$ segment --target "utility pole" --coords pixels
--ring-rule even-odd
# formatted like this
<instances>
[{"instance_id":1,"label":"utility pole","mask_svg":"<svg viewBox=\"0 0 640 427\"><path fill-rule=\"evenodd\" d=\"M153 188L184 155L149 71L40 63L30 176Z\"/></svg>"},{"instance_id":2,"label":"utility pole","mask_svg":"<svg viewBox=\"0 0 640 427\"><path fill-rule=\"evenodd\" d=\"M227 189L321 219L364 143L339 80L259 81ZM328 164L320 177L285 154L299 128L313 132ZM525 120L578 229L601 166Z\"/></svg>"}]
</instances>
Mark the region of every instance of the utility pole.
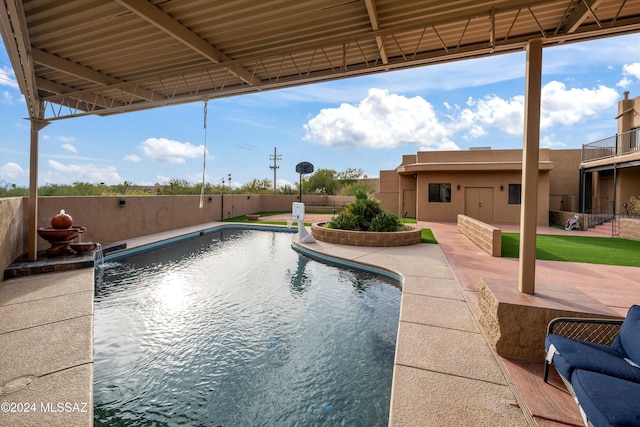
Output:
<instances>
[{"instance_id":1,"label":"utility pole","mask_svg":"<svg viewBox=\"0 0 640 427\"><path fill-rule=\"evenodd\" d=\"M277 149L278 148L274 147L274 154L269 156L271 161L273 161L273 165L269 168L273 170L274 175L273 182L273 186L274 195L276 192L276 170L280 167L277 165L277 161L281 161L282 159L282 155L278 155L277 153Z\"/></svg>"}]
</instances>

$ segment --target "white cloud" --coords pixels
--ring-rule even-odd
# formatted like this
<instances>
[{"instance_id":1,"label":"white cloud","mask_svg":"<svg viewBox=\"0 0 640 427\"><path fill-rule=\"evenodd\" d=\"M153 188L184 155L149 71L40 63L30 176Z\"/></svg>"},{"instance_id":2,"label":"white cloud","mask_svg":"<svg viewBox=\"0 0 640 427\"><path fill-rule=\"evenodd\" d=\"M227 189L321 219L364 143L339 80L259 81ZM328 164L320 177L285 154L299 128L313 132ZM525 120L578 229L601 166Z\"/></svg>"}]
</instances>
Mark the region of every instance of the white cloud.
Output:
<instances>
[{"instance_id":1,"label":"white cloud","mask_svg":"<svg viewBox=\"0 0 640 427\"><path fill-rule=\"evenodd\" d=\"M623 77L616 85L623 88L626 88L632 85L633 83L633 81L632 80L627 78L628 77Z\"/></svg>"},{"instance_id":2,"label":"white cloud","mask_svg":"<svg viewBox=\"0 0 640 427\"><path fill-rule=\"evenodd\" d=\"M627 87L631 85L634 81L640 81L640 62L635 62L637 63L627 64L623 65L622 70L623 76L621 80L617 84L618 86L623 87Z\"/></svg>"},{"instance_id":3,"label":"white cloud","mask_svg":"<svg viewBox=\"0 0 640 427\"><path fill-rule=\"evenodd\" d=\"M166 185L170 182L171 178L166 176L160 175L156 175L157 183L161 185Z\"/></svg>"},{"instance_id":4,"label":"white cloud","mask_svg":"<svg viewBox=\"0 0 640 427\"><path fill-rule=\"evenodd\" d=\"M24 169L16 163L12 162L8 162L3 165L0 165L0 176L5 182L9 183L17 183L24 180L28 175L28 170Z\"/></svg>"},{"instance_id":5,"label":"white cloud","mask_svg":"<svg viewBox=\"0 0 640 427\"><path fill-rule=\"evenodd\" d=\"M15 74L12 69L12 68L7 66L3 66L0 70L0 86L7 86L15 89L19 89L16 79Z\"/></svg>"},{"instance_id":6,"label":"white cloud","mask_svg":"<svg viewBox=\"0 0 640 427\"><path fill-rule=\"evenodd\" d=\"M61 148L62 148L71 152L76 153L78 152L77 148L71 144L67 143L63 144L62 143Z\"/></svg>"},{"instance_id":7,"label":"white cloud","mask_svg":"<svg viewBox=\"0 0 640 427\"><path fill-rule=\"evenodd\" d=\"M47 163L50 169L41 174L40 179L41 183L71 184L75 182L87 182L92 183L99 182L103 182L107 184L116 184L122 181L115 167L111 166L104 167L100 167L93 164L83 164L79 165L73 164L65 164L52 160L48 160Z\"/></svg>"},{"instance_id":8,"label":"white cloud","mask_svg":"<svg viewBox=\"0 0 640 427\"><path fill-rule=\"evenodd\" d=\"M142 161L142 158L134 154L128 154L130 155L126 155L122 158L126 161L134 163L138 163Z\"/></svg>"},{"instance_id":9,"label":"white cloud","mask_svg":"<svg viewBox=\"0 0 640 427\"><path fill-rule=\"evenodd\" d=\"M601 85L597 88L592 89L582 88L574 88L567 90L564 83L553 81L542 87L542 107L541 128L548 128L557 125L570 126L581 121L586 118L595 116L601 111L616 105L619 95L614 89Z\"/></svg>"},{"instance_id":10,"label":"white cloud","mask_svg":"<svg viewBox=\"0 0 640 427\"><path fill-rule=\"evenodd\" d=\"M76 138L75 137L59 136L58 135L57 139L62 142L67 143L75 142L76 140Z\"/></svg>"},{"instance_id":11,"label":"white cloud","mask_svg":"<svg viewBox=\"0 0 640 427\"><path fill-rule=\"evenodd\" d=\"M467 104L474 110L464 111L460 114L465 116L465 121L476 125L474 126L487 125L496 127L510 134L519 134L523 132L523 126L524 96L515 96L510 99L506 100L494 95L477 100L470 99ZM474 129L473 133L479 135L484 135L484 129Z\"/></svg>"},{"instance_id":12,"label":"white cloud","mask_svg":"<svg viewBox=\"0 0 640 427\"><path fill-rule=\"evenodd\" d=\"M409 98L395 94L390 94L385 90L372 88L366 97L356 105L344 104L337 108L322 109L319 114L308 121L304 126L306 133L303 139L331 147L342 148L348 147L367 148L392 148L406 144L417 144L429 149L451 149L456 146L449 138L449 131L438 119L431 104L419 96Z\"/></svg>"},{"instance_id":13,"label":"white cloud","mask_svg":"<svg viewBox=\"0 0 640 427\"><path fill-rule=\"evenodd\" d=\"M614 89L602 85L596 88L577 88L567 89L565 84L557 81L551 81L542 87L541 114L541 129L550 128L559 125L569 127L587 118L596 116L602 111L615 105L619 95ZM467 104L470 108L462 109L457 116L457 123L452 125L455 130L466 130L466 138L474 138L485 134L482 126L488 126L495 127L509 134L518 135L523 133L524 127L524 109L525 97L521 95L515 96L509 99L503 99L495 95L491 95L480 99L474 99L470 98Z\"/></svg>"},{"instance_id":14,"label":"white cloud","mask_svg":"<svg viewBox=\"0 0 640 427\"><path fill-rule=\"evenodd\" d=\"M543 148L551 148L560 149L566 146L566 144L562 142L556 140L556 139L555 135L549 135L541 138L540 143L540 147Z\"/></svg>"},{"instance_id":15,"label":"white cloud","mask_svg":"<svg viewBox=\"0 0 640 427\"><path fill-rule=\"evenodd\" d=\"M190 173L186 174L186 179L189 183L196 184L201 184L203 180L202 171L198 172ZM216 178L206 173L205 174L205 183L211 183L215 184L215 182Z\"/></svg>"},{"instance_id":16,"label":"white cloud","mask_svg":"<svg viewBox=\"0 0 640 427\"><path fill-rule=\"evenodd\" d=\"M6 104L12 104L14 99L10 92L8 91L2 91L1 93L1 97L0 102Z\"/></svg>"},{"instance_id":17,"label":"white cloud","mask_svg":"<svg viewBox=\"0 0 640 427\"><path fill-rule=\"evenodd\" d=\"M195 146L188 142L183 143L178 141L170 140L166 138L148 138L140 144L138 148L142 151L144 155L154 160L165 163L176 164L181 164L186 163L186 159L191 158L198 158L203 156L204 145Z\"/></svg>"},{"instance_id":18,"label":"white cloud","mask_svg":"<svg viewBox=\"0 0 640 427\"><path fill-rule=\"evenodd\" d=\"M605 132L601 131L597 132L595 132L587 134L586 137L586 141L588 142L592 142L601 140L607 137L608 136Z\"/></svg>"},{"instance_id":19,"label":"white cloud","mask_svg":"<svg viewBox=\"0 0 640 427\"><path fill-rule=\"evenodd\" d=\"M292 182L285 179L279 178L276 181L276 187L279 188L288 187L292 188L297 184L292 183Z\"/></svg>"}]
</instances>

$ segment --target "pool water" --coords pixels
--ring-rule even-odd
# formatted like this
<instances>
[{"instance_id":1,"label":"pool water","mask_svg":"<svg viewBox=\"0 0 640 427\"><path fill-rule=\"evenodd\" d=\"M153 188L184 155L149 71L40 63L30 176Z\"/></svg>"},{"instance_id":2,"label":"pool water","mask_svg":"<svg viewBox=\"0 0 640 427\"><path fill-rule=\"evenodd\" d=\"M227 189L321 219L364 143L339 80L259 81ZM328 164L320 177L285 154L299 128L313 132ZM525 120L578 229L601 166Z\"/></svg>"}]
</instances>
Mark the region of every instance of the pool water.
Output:
<instances>
[{"instance_id":1,"label":"pool water","mask_svg":"<svg viewBox=\"0 0 640 427\"><path fill-rule=\"evenodd\" d=\"M94 397L95 425L218 426L329 426L333 425L364 426L387 425L401 292L397 284L370 274L316 262L292 250L290 233L241 230L222 230L160 248L107 262L97 275L94 311L95 363Z\"/></svg>"}]
</instances>

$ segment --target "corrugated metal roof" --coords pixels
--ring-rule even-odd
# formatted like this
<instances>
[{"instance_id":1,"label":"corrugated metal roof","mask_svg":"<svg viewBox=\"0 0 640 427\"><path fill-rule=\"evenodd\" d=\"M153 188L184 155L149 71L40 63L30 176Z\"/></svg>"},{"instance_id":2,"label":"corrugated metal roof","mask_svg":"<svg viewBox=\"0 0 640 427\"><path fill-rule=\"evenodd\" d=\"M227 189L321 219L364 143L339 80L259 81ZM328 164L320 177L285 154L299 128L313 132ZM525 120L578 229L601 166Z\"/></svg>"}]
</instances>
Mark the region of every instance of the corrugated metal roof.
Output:
<instances>
[{"instance_id":1,"label":"corrugated metal roof","mask_svg":"<svg viewBox=\"0 0 640 427\"><path fill-rule=\"evenodd\" d=\"M23 94L27 100L31 117L51 120L87 114L111 114L279 88L378 72L522 50L531 38L542 38L548 46L640 31L640 1L588 0L301 0L131 0L99 1L1 0L4 6L0 12L2 35Z\"/></svg>"}]
</instances>

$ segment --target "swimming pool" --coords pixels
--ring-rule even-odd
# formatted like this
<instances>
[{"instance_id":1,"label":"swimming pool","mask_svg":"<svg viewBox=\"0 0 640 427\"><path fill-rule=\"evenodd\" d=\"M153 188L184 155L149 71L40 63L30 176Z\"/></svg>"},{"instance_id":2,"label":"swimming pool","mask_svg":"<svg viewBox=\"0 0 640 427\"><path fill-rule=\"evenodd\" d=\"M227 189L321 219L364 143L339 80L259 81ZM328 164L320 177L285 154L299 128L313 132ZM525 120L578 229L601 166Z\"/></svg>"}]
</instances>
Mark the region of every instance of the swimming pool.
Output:
<instances>
[{"instance_id":1,"label":"swimming pool","mask_svg":"<svg viewBox=\"0 0 640 427\"><path fill-rule=\"evenodd\" d=\"M401 292L398 286L389 280L366 273L317 262L291 249L291 233L237 230L222 230L109 262L97 277L94 310L94 397L95 425L193 425L210 426L339 425L387 425Z\"/></svg>"}]
</instances>

